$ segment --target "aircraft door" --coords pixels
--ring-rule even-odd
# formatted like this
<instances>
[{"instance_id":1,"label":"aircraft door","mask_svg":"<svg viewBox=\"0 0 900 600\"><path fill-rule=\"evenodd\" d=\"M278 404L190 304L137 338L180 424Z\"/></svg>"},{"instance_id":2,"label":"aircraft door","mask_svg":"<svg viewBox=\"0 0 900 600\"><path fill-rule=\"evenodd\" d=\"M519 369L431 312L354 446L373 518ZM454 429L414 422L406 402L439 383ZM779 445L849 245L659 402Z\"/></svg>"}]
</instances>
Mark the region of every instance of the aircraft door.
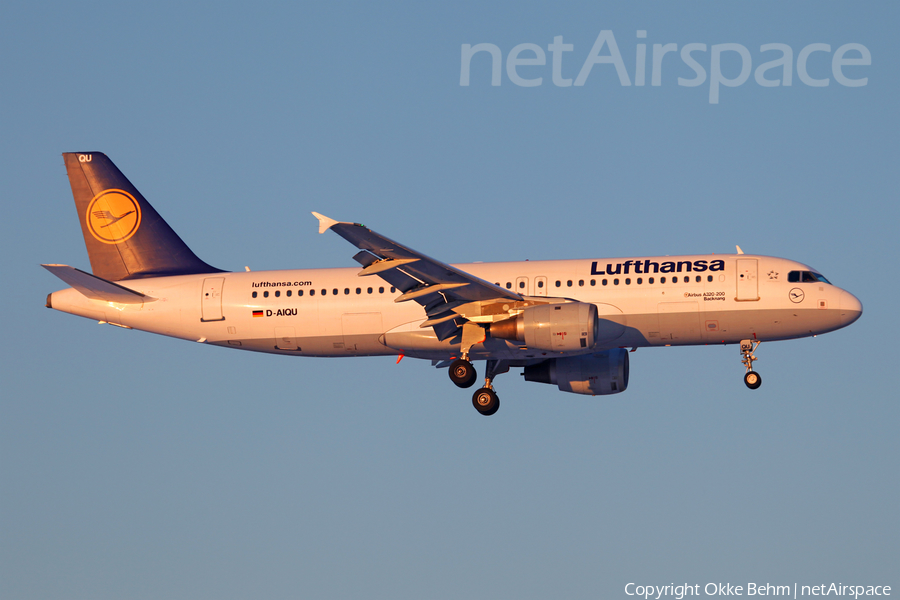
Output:
<instances>
[{"instance_id":1,"label":"aircraft door","mask_svg":"<svg viewBox=\"0 0 900 600\"><path fill-rule=\"evenodd\" d=\"M736 301L757 301L760 299L758 293L758 280L757 275L758 263L758 259L737 259L737 280Z\"/></svg>"},{"instance_id":2,"label":"aircraft door","mask_svg":"<svg viewBox=\"0 0 900 600\"><path fill-rule=\"evenodd\" d=\"M534 296L548 296L547 280L547 276L539 276L535 278L535 285Z\"/></svg>"},{"instance_id":3,"label":"aircraft door","mask_svg":"<svg viewBox=\"0 0 900 600\"><path fill-rule=\"evenodd\" d=\"M525 277L517 277L514 291L520 294L529 295L529 278Z\"/></svg>"},{"instance_id":4,"label":"aircraft door","mask_svg":"<svg viewBox=\"0 0 900 600\"><path fill-rule=\"evenodd\" d=\"M204 322L225 320L222 311L222 293L225 277L211 277L204 279L203 283L201 299L201 321Z\"/></svg>"}]
</instances>

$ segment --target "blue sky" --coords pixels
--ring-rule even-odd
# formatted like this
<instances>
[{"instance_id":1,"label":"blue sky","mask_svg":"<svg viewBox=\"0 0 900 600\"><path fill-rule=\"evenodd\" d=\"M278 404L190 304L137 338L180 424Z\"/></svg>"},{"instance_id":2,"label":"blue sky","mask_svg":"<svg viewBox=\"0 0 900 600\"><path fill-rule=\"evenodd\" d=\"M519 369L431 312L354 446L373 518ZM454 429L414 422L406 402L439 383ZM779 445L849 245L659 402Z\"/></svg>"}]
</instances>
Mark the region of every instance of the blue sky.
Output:
<instances>
[{"instance_id":1,"label":"blue sky","mask_svg":"<svg viewBox=\"0 0 900 600\"><path fill-rule=\"evenodd\" d=\"M6 197L0 228L4 258L0 418L0 598L625 598L625 583L831 583L900 586L896 372L898 177L896 2L663 2L302 3L6 3L0 10L0 169ZM43 309L45 295L62 286L37 265L54 261L89 268L60 152L101 151L108 154L200 257L217 267L236 270L352 266L353 249L336 235L319 235L311 211L365 224L418 250L450 262L731 252L737 243L747 252L789 257L809 264L862 299L866 314L852 327L816 338L761 345L757 367L766 381L755 393L745 389L736 347L645 349L633 354L629 390L612 397L578 397L522 380L516 372L497 378L503 409L489 420L476 415L468 397L425 361L292 359L228 351L110 327ZM679 86L694 74L677 52L664 56L660 86L621 86L612 64L597 64L583 86L555 86L548 44L564 36L563 78L575 78L601 31L612 31L632 82L637 44L707 44L695 57L709 74L713 45L746 46L754 69L780 54L760 52L763 43L791 47L793 85L721 87L718 105L709 103L709 85ZM504 63L513 47L529 42L545 49L547 65L517 67L524 78L544 77L542 86L520 87L511 82ZM477 56L469 86L460 86L461 47L494 43L503 55L501 86L491 86L487 54ZM833 54L844 44L862 44L871 54L871 65L844 67L849 77L869 79L863 87L840 86L832 71ZM810 77L830 80L825 88L802 84L795 63L810 43L831 46L807 59ZM739 54L724 52L722 76L738 77Z\"/></svg>"}]
</instances>

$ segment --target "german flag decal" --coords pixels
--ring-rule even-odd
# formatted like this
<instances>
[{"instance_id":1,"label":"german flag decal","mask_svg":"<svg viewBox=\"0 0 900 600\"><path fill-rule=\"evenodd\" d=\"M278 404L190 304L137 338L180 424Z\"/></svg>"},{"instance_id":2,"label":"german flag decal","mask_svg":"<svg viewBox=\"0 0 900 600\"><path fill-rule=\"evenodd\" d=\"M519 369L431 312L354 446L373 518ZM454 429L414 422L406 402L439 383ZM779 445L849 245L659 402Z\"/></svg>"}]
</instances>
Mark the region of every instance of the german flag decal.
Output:
<instances>
[{"instance_id":1,"label":"german flag decal","mask_svg":"<svg viewBox=\"0 0 900 600\"><path fill-rule=\"evenodd\" d=\"M252 314L254 318L257 317L264 317L264 311L260 310L253 311L253 313Z\"/></svg>"}]
</instances>

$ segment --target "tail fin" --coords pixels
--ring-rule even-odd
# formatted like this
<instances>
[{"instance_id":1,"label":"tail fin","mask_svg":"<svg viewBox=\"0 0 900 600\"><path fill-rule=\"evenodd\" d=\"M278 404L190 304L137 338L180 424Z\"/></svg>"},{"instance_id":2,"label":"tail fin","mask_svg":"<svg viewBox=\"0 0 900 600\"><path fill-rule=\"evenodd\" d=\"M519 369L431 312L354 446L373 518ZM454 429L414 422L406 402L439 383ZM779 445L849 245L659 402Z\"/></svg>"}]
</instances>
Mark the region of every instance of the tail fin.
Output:
<instances>
[{"instance_id":1,"label":"tail fin","mask_svg":"<svg viewBox=\"0 0 900 600\"><path fill-rule=\"evenodd\" d=\"M198 258L119 170L107 156L98 152L84 153L64 153L63 155L93 273L97 277L111 281L156 276L221 272Z\"/></svg>"}]
</instances>

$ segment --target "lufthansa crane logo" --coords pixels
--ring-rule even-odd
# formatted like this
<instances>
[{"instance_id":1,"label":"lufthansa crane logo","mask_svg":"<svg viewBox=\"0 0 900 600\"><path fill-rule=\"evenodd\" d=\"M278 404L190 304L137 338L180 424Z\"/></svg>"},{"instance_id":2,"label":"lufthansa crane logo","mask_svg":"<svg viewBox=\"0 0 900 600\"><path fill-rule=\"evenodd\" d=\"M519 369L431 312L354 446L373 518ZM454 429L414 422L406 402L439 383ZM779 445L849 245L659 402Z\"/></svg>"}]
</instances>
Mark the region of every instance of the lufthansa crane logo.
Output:
<instances>
[{"instance_id":1,"label":"lufthansa crane logo","mask_svg":"<svg viewBox=\"0 0 900 600\"><path fill-rule=\"evenodd\" d=\"M110 244L118 244L132 237L137 231L141 222L141 212L139 204L131 194L122 190L110 189L102 192L93 198L88 207L86 217L87 226L94 238L103 243Z\"/></svg>"}]
</instances>

